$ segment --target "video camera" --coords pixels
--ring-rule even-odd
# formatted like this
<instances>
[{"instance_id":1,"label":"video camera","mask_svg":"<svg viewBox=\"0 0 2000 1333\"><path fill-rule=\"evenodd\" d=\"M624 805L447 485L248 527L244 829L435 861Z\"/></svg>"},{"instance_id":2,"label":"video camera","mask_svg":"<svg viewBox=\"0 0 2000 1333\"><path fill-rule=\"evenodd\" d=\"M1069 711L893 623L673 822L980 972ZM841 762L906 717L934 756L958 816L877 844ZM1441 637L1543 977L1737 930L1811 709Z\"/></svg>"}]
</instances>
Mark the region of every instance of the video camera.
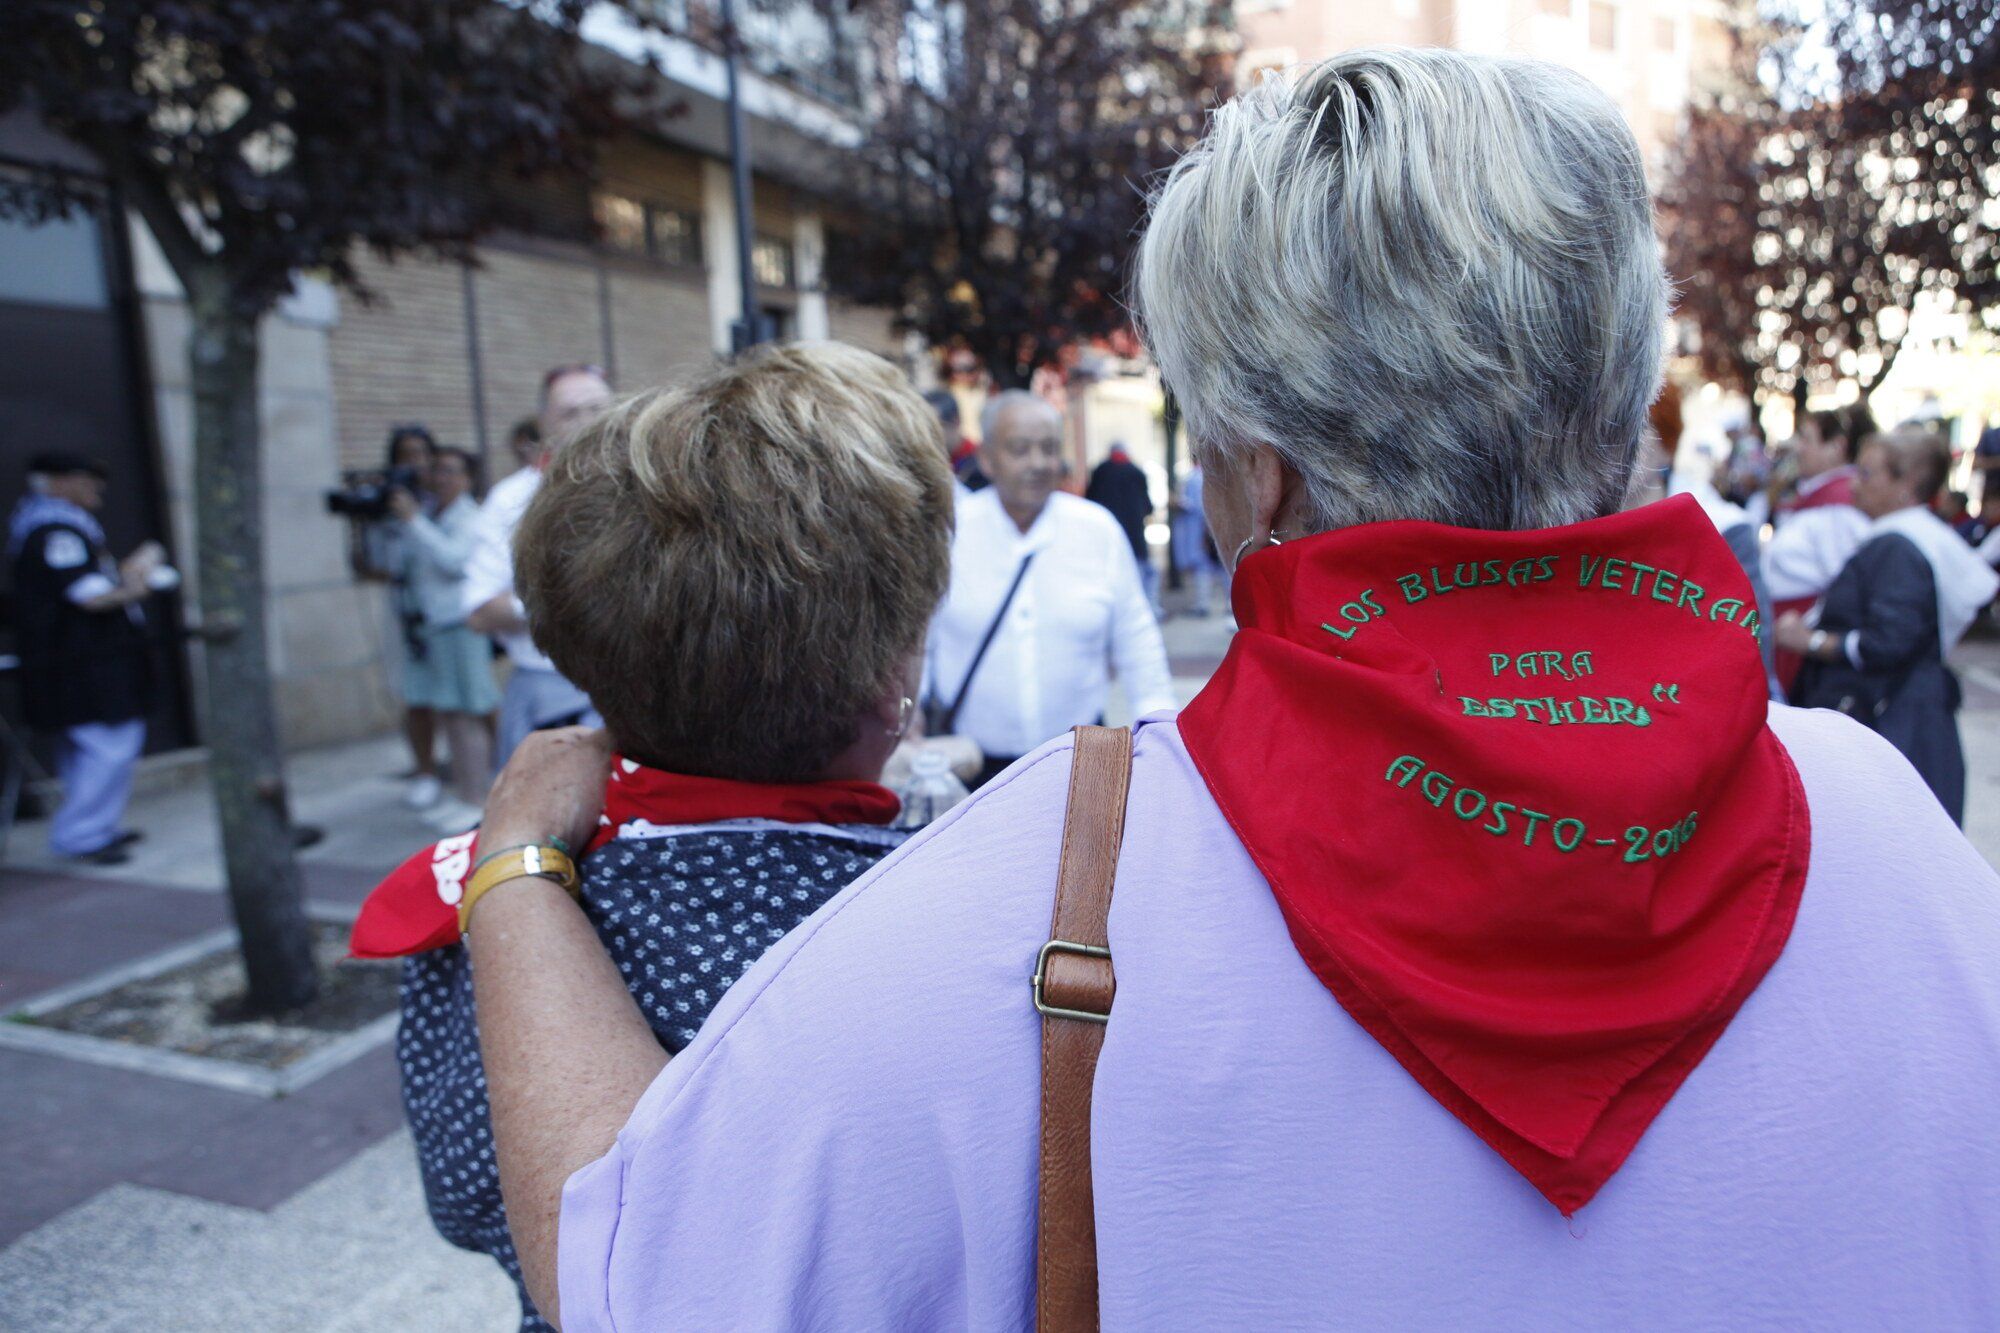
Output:
<instances>
[{"instance_id":1,"label":"video camera","mask_svg":"<svg viewBox=\"0 0 2000 1333\"><path fill-rule=\"evenodd\" d=\"M361 521L379 520L387 516L389 494L399 488L414 493L419 490L421 470L411 467L343 471L341 488L325 492L327 512Z\"/></svg>"}]
</instances>

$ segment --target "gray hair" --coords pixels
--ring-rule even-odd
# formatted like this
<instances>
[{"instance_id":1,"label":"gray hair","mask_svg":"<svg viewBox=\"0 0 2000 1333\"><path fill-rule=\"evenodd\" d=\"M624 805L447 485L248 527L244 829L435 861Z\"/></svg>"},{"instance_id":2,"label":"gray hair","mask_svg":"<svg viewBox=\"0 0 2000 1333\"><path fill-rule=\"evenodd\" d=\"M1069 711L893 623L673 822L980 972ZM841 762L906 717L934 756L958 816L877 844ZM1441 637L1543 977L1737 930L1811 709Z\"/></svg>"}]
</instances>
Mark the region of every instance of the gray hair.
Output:
<instances>
[{"instance_id":1,"label":"gray hair","mask_svg":"<svg viewBox=\"0 0 2000 1333\"><path fill-rule=\"evenodd\" d=\"M1301 475L1314 529L1407 517L1496 530L1562 525L1618 509L1661 374L1667 295L1639 148L1614 104L1581 76L1546 62L1425 49L1355 51L1259 84L1218 111L1204 140L1177 164L1154 200L1135 285L1142 328L1199 449L1225 452L1261 441Z\"/></svg>"},{"instance_id":2,"label":"gray hair","mask_svg":"<svg viewBox=\"0 0 2000 1333\"><path fill-rule=\"evenodd\" d=\"M1032 407L1041 409L1054 417L1060 429L1063 413L1046 399L1030 391L1022 389L1007 389L989 397L983 407L981 414L981 443L990 439L996 424L1003 412L1016 407Z\"/></svg>"}]
</instances>

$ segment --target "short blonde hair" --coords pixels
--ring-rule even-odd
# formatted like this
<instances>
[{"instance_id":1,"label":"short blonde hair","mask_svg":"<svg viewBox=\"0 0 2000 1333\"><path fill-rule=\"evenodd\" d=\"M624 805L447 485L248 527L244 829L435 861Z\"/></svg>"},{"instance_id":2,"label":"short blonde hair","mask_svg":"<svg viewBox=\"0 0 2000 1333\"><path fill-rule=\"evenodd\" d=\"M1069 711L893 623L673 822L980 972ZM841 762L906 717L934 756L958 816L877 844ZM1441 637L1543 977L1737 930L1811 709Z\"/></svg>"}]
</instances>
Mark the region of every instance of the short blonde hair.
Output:
<instances>
[{"instance_id":1,"label":"short blonde hair","mask_svg":"<svg viewBox=\"0 0 2000 1333\"><path fill-rule=\"evenodd\" d=\"M851 347L821 344L773 348L709 372L682 388L644 392L614 406L557 454L516 535L516 576L535 639L562 672L591 696L623 754L671 771L750 781L808 781L856 739L859 719L891 689L947 587L953 506L948 466L937 448L935 415L887 361Z\"/></svg>"}]
</instances>

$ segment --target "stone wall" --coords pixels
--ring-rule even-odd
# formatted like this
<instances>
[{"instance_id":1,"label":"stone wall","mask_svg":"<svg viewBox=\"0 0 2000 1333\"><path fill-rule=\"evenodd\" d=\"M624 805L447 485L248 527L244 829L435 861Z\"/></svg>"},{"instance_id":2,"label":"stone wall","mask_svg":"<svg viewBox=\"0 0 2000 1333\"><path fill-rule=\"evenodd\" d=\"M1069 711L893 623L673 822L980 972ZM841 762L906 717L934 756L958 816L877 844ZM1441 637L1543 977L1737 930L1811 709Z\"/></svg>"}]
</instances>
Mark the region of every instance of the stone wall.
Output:
<instances>
[{"instance_id":1,"label":"stone wall","mask_svg":"<svg viewBox=\"0 0 2000 1333\"><path fill-rule=\"evenodd\" d=\"M369 256L357 264L373 299L345 296L329 341L344 467L379 467L388 428L396 422L421 421L443 442L488 449L488 478L503 475L515 465L504 453L509 427L535 412L540 379L550 366L578 361L605 365L622 391L666 383L714 359L704 272L593 255L579 247L524 242L483 246L473 268L424 258L387 263Z\"/></svg>"},{"instance_id":2,"label":"stone wall","mask_svg":"<svg viewBox=\"0 0 2000 1333\"><path fill-rule=\"evenodd\" d=\"M389 425L400 422L424 421L442 442L477 445L465 306L465 276L459 265L409 257L392 263L364 254L355 265L372 299L343 294L339 321L328 341L337 402L340 457L344 467L381 466Z\"/></svg>"}]
</instances>

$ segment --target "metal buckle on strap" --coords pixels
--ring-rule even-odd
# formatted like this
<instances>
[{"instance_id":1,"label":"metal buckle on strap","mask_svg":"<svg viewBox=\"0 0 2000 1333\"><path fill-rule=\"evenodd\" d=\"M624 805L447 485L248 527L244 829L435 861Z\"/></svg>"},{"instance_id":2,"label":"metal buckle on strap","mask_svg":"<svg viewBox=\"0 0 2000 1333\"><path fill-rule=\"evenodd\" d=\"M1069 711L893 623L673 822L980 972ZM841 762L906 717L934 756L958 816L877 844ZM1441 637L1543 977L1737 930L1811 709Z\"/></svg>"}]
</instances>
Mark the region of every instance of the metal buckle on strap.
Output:
<instances>
[{"instance_id":1,"label":"metal buckle on strap","mask_svg":"<svg viewBox=\"0 0 2000 1333\"><path fill-rule=\"evenodd\" d=\"M1048 959L1052 953L1063 953L1108 960L1112 957L1109 948L1059 939L1050 939L1040 949L1031 985L1034 1008L1044 1016L1059 1017L1103 1024L1108 1022L1109 1014L1051 1006L1046 1001L1044 991Z\"/></svg>"}]
</instances>

